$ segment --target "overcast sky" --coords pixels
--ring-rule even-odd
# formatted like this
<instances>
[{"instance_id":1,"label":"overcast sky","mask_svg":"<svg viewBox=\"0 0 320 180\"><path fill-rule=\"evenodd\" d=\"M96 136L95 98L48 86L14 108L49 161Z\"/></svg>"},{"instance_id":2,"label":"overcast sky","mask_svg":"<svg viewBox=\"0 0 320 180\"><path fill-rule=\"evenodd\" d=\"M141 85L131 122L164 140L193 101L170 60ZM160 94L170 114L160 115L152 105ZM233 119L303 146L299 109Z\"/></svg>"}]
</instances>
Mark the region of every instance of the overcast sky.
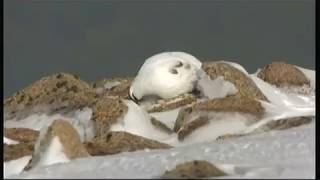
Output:
<instances>
[{"instance_id":1,"label":"overcast sky","mask_svg":"<svg viewBox=\"0 0 320 180\"><path fill-rule=\"evenodd\" d=\"M77 74L85 80L90 81L111 77L134 76L146 58L164 51L185 51L197 57L202 61L219 60L227 60L240 63L252 74L256 69L276 60L282 60L308 68L315 69L315 4L313 0L239 0L185 1L181 4L177 1L141 1L133 2L129 1L77 0L64 1L60 0L4 0L4 96L8 97L18 90L47 75L60 72L67 72Z\"/></svg>"}]
</instances>

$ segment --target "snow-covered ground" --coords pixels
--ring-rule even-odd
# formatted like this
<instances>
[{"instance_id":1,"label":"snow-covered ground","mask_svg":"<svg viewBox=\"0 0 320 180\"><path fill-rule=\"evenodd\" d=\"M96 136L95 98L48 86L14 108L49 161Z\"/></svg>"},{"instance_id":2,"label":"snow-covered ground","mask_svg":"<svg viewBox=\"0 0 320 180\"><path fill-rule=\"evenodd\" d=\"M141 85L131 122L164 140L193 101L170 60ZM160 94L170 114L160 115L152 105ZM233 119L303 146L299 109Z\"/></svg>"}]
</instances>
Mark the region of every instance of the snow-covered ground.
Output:
<instances>
[{"instance_id":1,"label":"snow-covered ground","mask_svg":"<svg viewBox=\"0 0 320 180\"><path fill-rule=\"evenodd\" d=\"M47 167L38 167L28 172L24 172L19 175L9 177L12 178L159 178L166 170L174 168L177 164L192 160L206 160L213 163L227 172L229 176L220 178L315 178L315 122L311 124L282 131L276 131L250 136L220 141L215 141L184 146L177 147L167 150L145 150L106 156L85 158L74 160L68 163L57 164ZM4 173L10 173L8 170Z\"/></svg>"}]
</instances>

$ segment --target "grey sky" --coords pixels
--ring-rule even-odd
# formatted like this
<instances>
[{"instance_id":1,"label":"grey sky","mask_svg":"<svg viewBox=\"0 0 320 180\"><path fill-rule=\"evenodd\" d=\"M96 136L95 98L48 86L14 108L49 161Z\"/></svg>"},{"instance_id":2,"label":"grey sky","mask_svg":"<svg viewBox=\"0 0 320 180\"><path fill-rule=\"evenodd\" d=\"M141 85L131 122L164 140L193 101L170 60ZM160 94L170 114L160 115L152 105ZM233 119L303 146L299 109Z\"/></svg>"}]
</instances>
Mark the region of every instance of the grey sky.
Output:
<instances>
[{"instance_id":1,"label":"grey sky","mask_svg":"<svg viewBox=\"0 0 320 180\"><path fill-rule=\"evenodd\" d=\"M315 3L311 0L269 0L193 1L187 1L183 3L176 1L140 1L136 2L124 1L105 1L73 0L67 1L55 0L4 0L4 96L6 97L46 75L61 72L68 72L77 74L85 80L92 81L107 77L113 77L134 76L145 59L152 55L165 51L184 51L192 54L202 61L217 60L223 59L237 62L244 66L252 74L256 69L276 60L282 60L308 68L315 69Z\"/></svg>"}]
</instances>

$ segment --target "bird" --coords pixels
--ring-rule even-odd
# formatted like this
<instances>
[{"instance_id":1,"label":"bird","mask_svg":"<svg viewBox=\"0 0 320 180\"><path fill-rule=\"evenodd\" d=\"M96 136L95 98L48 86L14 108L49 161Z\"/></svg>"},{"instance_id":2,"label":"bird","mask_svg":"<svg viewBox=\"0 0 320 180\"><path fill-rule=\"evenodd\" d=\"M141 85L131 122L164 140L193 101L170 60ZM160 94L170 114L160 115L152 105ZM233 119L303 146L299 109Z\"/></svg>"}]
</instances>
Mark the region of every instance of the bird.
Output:
<instances>
[{"instance_id":1,"label":"bird","mask_svg":"<svg viewBox=\"0 0 320 180\"><path fill-rule=\"evenodd\" d=\"M146 59L144 63L141 67L133 81L130 87L129 92L129 96L133 101L138 102L142 100L146 96L156 96L165 99L176 97L182 94L190 92L194 90L197 79L197 71L201 69L202 63L197 58L190 54L183 52L163 52L154 55Z\"/></svg>"}]
</instances>

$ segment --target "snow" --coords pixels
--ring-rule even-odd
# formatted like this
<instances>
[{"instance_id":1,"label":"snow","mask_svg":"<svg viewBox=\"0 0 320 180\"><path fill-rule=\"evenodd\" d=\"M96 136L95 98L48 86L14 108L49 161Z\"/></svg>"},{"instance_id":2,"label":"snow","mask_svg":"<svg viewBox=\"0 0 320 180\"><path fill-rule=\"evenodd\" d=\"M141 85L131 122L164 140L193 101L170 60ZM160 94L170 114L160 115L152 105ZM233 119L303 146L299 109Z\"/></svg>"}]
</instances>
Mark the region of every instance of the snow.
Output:
<instances>
[{"instance_id":1,"label":"snow","mask_svg":"<svg viewBox=\"0 0 320 180\"><path fill-rule=\"evenodd\" d=\"M3 138L3 143L6 144L10 145L19 144L19 142L8 138L7 137L3 137L4 139Z\"/></svg>"},{"instance_id":2,"label":"snow","mask_svg":"<svg viewBox=\"0 0 320 180\"><path fill-rule=\"evenodd\" d=\"M127 132L147 138L148 138L156 140L161 140L168 137L168 134L162 132L158 130L152 125L151 120L151 116L143 109L135 103L132 101L128 100L124 100L124 102L128 107L128 111L126 115L116 123L114 124L110 127L110 131L123 131Z\"/></svg>"},{"instance_id":3,"label":"snow","mask_svg":"<svg viewBox=\"0 0 320 180\"><path fill-rule=\"evenodd\" d=\"M216 78L212 80L203 70L199 70L198 72L198 76L197 89L206 97L210 99L221 98L223 98L229 95L232 95L238 92L238 90L233 83L230 82L225 80L223 76L219 76Z\"/></svg>"},{"instance_id":4,"label":"snow","mask_svg":"<svg viewBox=\"0 0 320 180\"><path fill-rule=\"evenodd\" d=\"M155 118L166 125L168 127L171 129L173 129L175 124L175 122L181 108L176 108L174 109L162 112L158 112L150 113L150 117L151 116Z\"/></svg>"},{"instance_id":5,"label":"snow","mask_svg":"<svg viewBox=\"0 0 320 180\"><path fill-rule=\"evenodd\" d=\"M11 176L16 175L22 172L24 168L29 162L31 160L31 156L25 156L18 159L13 160L5 162L4 163L4 178L7 178Z\"/></svg>"},{"instance_id":6,"label":"snow","mask_svg":"<svg viewBox=\"0 0 320 180\"><path fill-rule=\"evenodd\" d=\"M11 178L159 178L166 170L174 168L177 164L192 160L206 160L216 165L231 175L219 178L315 178L315 123L287 130L270 132L257 135L244 137L222 141L214 141L177 147L167 150L159 150L128 152L114 155L77 159L65 164L59 164L48 167L38 167L29 172L25 172Z\"/></svg>"}]
</instances>

